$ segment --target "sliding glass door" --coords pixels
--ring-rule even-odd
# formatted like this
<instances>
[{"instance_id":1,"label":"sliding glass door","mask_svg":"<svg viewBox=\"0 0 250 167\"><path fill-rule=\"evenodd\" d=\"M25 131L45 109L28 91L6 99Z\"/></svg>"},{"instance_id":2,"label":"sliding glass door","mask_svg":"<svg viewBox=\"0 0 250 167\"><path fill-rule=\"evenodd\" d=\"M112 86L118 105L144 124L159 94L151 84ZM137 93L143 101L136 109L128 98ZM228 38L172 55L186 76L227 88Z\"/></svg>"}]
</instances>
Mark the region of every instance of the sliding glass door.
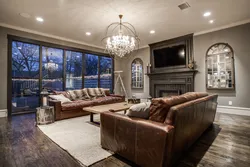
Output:
<instances>
[{"instance_id":1,"label":"sliding glass door","mask_svg":"<svg viewBox=\"0 0 250 167\"><path fill-rule=\"evenodd\" d=\"M62 91L63 89L63 50L61 49L52 48L46 47L42 47L42 87L50 91Z\"/></svg>"},{"instance_id":2,"label":"sliding glass door","mask_svg":"<svg viewBox=\"0 0 250 167\"><path fill-rule=\"evenodd\" d=\"M95 88L99 87L104 88L113 89L113 62L112 58L103 56L98 54L91 54L87 53L83 50L77 49L65 47L58 45L43 43L45 42L34 41L34 44L30 43L34 40L23 39L18 37L11 37L9 42L10 54L9 66L8 73L13 76L9 78L8 83L13 86L7 88L11 94L8 94L8 98L12 100L8 104L8 108L12 113L25 112L33 112L40 104L40 93L43 87L49 91L49 92L80 89L85 88Z\"/></svg>"},{"instance_id":3,"label":"sliding glass door","mask_svg":"<svg viewBox=\"0 0 250 167\"><path fill-rule=\"evenodd\" d=\"M37 45L30 44L21 42L13 41L12 44L12 99L11 103L12 107L12 111L13 113L22 112L32 111L37 107L39 106L39 91L40 93L39 84L39 46Z\"/></svg>"},{"instance_id":4,"label":"sliding glass door","mask_svg":"<svg viewBox=\"0 0 250 167\"><path fill-rule=\"evenodd\" d=\"M98 86L98 79L99 81L98 73L99 69L98 68L98 56L90 54L86 54L85 57L86 64L85 68L84 83L84 87L87 88L97 88Z\"/></svg>"},{"instance_id":5,"label":"sliding glass door","mask_svg":"<svg viewBox=\"0 0 250 167\"><path fill-rule=\"evenodd\" d=\"M112 84L113 86L112 80L113 76L112 78L112 73L113 69L112 68L113 66L112 59L108 57L100 57L100 87L103 88L107 88L111 90L111 92L113 87Z\"/></svg>"},{"instance_id":6,"label":"sliding glass door","mask_svg":"<svg viewBox=\"0 0 250 167\"><path fill-rule=\"evenodd\" d=\"M82 53L78 52L68 51L66 51L66 89L68 90L81 89L83 84L82 83L82 73L83 67L82 69L83 63L83 57Z\"/></svg>"}]
</instances>

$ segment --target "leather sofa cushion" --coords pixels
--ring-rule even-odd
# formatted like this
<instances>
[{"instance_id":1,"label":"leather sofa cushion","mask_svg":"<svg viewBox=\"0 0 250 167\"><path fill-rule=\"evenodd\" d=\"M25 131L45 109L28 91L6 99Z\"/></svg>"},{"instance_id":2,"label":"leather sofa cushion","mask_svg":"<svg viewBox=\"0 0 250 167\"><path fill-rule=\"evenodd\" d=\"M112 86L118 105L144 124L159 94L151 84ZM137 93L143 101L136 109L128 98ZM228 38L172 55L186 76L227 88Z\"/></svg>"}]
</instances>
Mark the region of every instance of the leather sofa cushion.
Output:
<instances>
[{"instance_id":1,"label":"leather sofa cushion","mask_svg":"<svg viewBox=\"0 0 250 167\"><path fill-rule=\"evenodd\" d=\"M62 104L62 111L72 110L79 109L83 109L81 108L86 107L100 105L114 103L121 102L124 100L120 97L104 96L106 97L100 97L96 99L92 100L77 100L70 103L68 103Z\"/></svg>"},{"instance_id":2,"label":"leather sofa cushion","mask_svg":"<svg viewBox=\"0 0 250 167\"><path fill-rule=\"evenodd\" d=\"M170 120L165 121L168 113L171 107L176 105L201 98L209 95L207 94L209 93L197 92L189 92L179 96L174 96L166 98L161 98L153 99L150 108L150 115L149 119L153 121L160 122L173 122Z\"/></svg>"},{"instance_id":3,"label":"leather sofa cushion","mask_svg":"<svg viewBox=\"0 0 250 167\"><path fill-rule=\"evenodd\" d=\"M123 102L123 99L120 97L106 96L104 97L100 97L96 99L92 100L96 105L110 104L111 103Z\"/></svg>"},{"instance_id":4,"label":"leather sofa cushion","mask_svg":"<svg viewBox=\"0 0 250 167\"><path fill-rule=\"evenodd\" d=\"M170 108L175 105L186 102L187 100L188 99L182 96L174 96L174 97L158 99L153 99L150 108L150 115L149 120L155 121L158 122L164 122Z\"/></svg>"},{"instance_id":5,"label":"leather sofa cushion","mask_svg":"<svg viewBox=\"0 0 250 167\"><path fill-rule=\"evenodd\" d=\"M93 106L95 103L93 101L77 100L75 101L74 101L70 103L66 103L62 104L62 111L70 110L81 109L84 107Z\"/></svg>"}]
</instances>

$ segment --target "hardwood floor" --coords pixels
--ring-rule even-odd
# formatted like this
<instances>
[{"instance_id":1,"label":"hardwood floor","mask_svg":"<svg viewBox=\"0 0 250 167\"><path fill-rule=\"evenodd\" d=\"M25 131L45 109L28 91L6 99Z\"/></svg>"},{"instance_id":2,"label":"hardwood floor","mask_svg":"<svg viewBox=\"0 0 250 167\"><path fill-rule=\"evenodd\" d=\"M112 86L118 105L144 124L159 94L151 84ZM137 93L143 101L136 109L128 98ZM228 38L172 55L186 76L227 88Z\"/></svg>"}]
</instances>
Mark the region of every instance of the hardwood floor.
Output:
<instances>
[{"instance_id":1,"label":"hardwood floor","mask_svg":"<svg viewBox=\"0 0 250 167\"><path fill-rule=\"evenodd\" d=\"M41 167L80 167L81 165L72 157L44 135L39 129L34 126L35 122L35 114L27 114L25 115L14 116L10 119L4 118L0 118L0 167L32 167L36 166ZM176 166L181 167L190 167L199 166L218 167L222 166L233 167L250 167L250 117L225 114L217 114L215 122L212 128L208 129L200 138L189 150ZM91 166L94 167L126 167L135 166L134 164L117 155L114 155Z\"/></svg>"}]
</instances>

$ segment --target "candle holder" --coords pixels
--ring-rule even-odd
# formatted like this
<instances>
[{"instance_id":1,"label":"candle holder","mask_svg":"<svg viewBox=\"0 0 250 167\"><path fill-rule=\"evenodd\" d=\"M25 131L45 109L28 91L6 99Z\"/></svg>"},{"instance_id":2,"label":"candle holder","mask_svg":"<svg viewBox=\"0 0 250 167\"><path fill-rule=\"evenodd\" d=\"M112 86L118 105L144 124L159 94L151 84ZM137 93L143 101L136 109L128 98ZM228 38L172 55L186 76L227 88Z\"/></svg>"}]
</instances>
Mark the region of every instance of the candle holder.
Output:
<instances>
[{"instance_id":1,"label":"candle holder","mask_svg":"<svg viewBox=\"0 0 250 167\"><path fill-rule=\"evenodd\" d=\"M48 106L48 99L49 91L48 93L47 89L43 88L40 94L41 95L42 103L42 107Z\"/></svg>"}]
</instances>

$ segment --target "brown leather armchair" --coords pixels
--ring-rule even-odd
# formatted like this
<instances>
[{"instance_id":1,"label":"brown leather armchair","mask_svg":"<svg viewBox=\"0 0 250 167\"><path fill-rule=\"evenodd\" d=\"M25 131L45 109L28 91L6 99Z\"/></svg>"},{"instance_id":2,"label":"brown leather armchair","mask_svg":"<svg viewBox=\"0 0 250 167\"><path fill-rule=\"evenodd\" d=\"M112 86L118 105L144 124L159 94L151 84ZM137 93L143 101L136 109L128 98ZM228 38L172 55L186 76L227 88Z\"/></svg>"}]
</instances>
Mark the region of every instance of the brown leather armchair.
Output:
<instances>
[{"instance_id":1,"label":"brown leather armchair","mask_svg":"<svg viewBox=\"0 0 250 167\"><path fill-rule=\"evenodd\" d=\"M196 97L195 99L190 99L183 103L172 106L167 113L166 119L163 123L150 120L135 118L131 118L121 114L109 112L101 113L101 144L103 148L108 149L143 167L168 167L173 165L183 154L200 136L213 122L215 116L217 105L217 95L211 95L209 96Z\"/></svg>"}]
</instances>

